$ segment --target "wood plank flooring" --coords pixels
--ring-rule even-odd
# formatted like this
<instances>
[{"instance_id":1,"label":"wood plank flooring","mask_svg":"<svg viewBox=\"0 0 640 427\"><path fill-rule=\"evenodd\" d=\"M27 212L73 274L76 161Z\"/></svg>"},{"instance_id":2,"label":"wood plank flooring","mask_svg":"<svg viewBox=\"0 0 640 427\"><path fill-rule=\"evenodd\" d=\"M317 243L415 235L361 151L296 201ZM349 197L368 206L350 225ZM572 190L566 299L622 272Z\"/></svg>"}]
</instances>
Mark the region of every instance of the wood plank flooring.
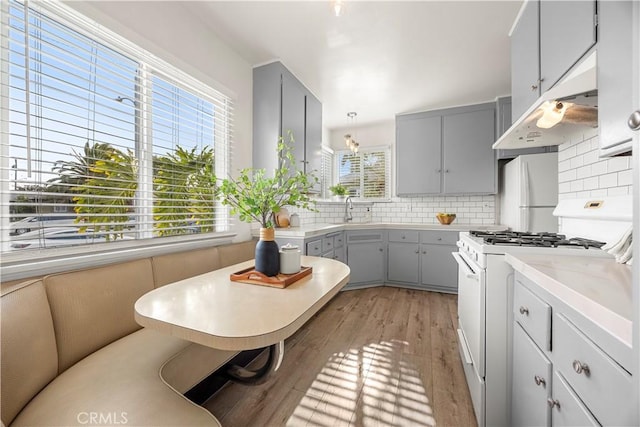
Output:
<instances>
[{"instance_id":1,"label":"wood plank flooring","mask_svg":"<svg viewBox=\"0 0 640 427\"><path fill-rule=\"evenodd\" d=\"M422 291L388 287L366 289L341 292L320 312L285 342L285 355L280 369L264 385L254 386L229 384L203 405L220 420L224 427L271 426L477 426L457 347L456 296ZM264 362L263 355L254 362L257 367Z\"/></svg>"}]
</instances>

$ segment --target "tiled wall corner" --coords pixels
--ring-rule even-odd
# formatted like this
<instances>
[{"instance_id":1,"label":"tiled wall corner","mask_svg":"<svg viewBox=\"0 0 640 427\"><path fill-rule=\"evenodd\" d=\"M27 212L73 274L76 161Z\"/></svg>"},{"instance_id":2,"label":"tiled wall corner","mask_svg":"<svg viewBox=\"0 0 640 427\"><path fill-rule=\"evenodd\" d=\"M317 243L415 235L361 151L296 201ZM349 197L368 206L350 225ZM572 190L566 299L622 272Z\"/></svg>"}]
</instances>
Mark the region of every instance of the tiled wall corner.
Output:
<instances>
[{"instance_id":1,"label":"tiled wall corner","mask_svg":"<svg viewBox=\"0 0 640 427\"><path fill-rule=\"evenodd\" d=\"M619 196L632 194L632 180L631 157L627 156L604 158L599 158L599 139L596 135L581 140L560 145L558 155L559 177L559 199L566 199L588 197Z\"/></svg>"}]
</instances>

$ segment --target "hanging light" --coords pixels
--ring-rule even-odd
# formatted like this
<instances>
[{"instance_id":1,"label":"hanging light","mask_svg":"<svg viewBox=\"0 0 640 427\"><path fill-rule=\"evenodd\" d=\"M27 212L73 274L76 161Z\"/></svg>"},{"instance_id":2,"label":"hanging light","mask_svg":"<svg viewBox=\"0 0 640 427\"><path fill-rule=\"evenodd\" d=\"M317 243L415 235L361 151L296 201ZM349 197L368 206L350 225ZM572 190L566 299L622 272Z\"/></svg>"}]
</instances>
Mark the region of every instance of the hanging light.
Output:
<instances>
[{"instance_id":1,"label":"hanging light","mask_svg":"<svg viewBox=\"0 0 640 427\"><path fill-rule=\"evenodd\" d=\"M333 8L335 16L338 17L342 16L342 15L344 11L344 6L342 0L335 0L333 3Z\"/></svg>"},{"instance_id":2,"label":"hanging light","mask_svg":"<svg viewBox=\"0 0 640 427\"><path fill-rule=\"evenodd\" d=\"M345 140L345 144L352 152L357 153L359 148L359 143L353 138L351 134L345 134L344 136ZM350 120L351 127L353 130L354 126L354 123L357 116L357 112L348 112L347 115Z\"/></svg>"}]
</instances>

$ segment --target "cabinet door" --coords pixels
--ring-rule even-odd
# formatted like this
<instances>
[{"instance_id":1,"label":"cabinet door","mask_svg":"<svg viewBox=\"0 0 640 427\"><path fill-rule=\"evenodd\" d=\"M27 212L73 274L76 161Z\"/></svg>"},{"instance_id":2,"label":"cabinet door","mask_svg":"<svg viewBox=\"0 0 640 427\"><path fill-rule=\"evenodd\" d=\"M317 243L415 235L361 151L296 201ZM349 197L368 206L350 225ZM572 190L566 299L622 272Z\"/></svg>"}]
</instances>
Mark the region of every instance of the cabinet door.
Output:
<instances>
[{"instance_id":1,"label":"cabinet door","mask_svg":"<svg viewBox=\"0 0 640 427\"><path fill-rule=\"evenodd\" d=\"M541 88L543 93L553 86L596 42L596 28L595 24L596 4L595 0L575 0L571 1L540 1L540 66Z\"/></svg>"},{"instance_id":2,"label":"cabinet door","mask_svg":"<svg viewBox=\"0 0 640 427\"><path fill-rule=\"evenodd\" d=\"M552 368L551 363L526 333L518 323L514 323L513 336L513 361L512 384L512 420L511 425L515 427L522 426L550 426L550 409L546 401L550 396Z\"/></svg>"},{"instance_id":3,"label":"cabinet door","mask_svg":"<svg viewBox=\"0 0 640 427\"><path fill-rule=\"evenodd\" d=\"M348 245L347 260L348 264L351 269L350 283L373 283L377 282L382 283L384 280L384 263L385 255L382 241L377 243L361 243Z\"/></svg>"},{"instance_id":4,"label":"cabinet door","mask_svg":"<svg viewBox=\"0 0 640 427\"><path fill-rule=\"evenodd\" d=\"M458 288L458 266L451 254L457 250L457 247L444 245L423 245L421 247L421 283L435 289L447 292L456 293Z\"/></svg>"},{"instance_id":5,"label":"cabinet door","mask_svg":"<svg viewBox=\"0 0 640 427\"><path fill-rule=\"evenodd\" d=\"M288 73L282 73L282 112L281 133L285 143L290 143L289 136L289 130L295 142L294 143L292 152L297 162L303 162L305 158L305 150L304 146L305 132L305 92L304 88L293 76ZM303 163L297 163L299 169L303 168Z\"/></svg>"},{"instance_id":6,"label":"cabinet door","mask_svg":"<svg viewBox=\"0 0 640 427\"><path fill-rule=\"evenodd\" d=\"M322 142L322 104L311 94L307 92L306 99L306 120L304 169L305 173L309 173L314 172L315 176L319 179L321 178ZM315 192L320 192L320 181L311 189Z\"/></svg>"},{"instance_id":7,"label":"cabinet door","mask_svg":"<svg viewBox=\"0 0 640 427\"><path fill-rule=\"evenodd\" d=\"M598 121L601 155L613 155L631 150L631 140L634 134L626 124L626 118L633 109L632 94L629 89L633 87L632 58L632 1L604 1L599 3L598 71Z\"/></svg>"},{"instance_id":8,"label":"cabinet door","mask_svg":"<svg viewBox=\"0 0 640 427\"><path fill-rule=\"evenodd\" d=\"M539 0L532 0L527 2L518 22L511 35L511 70L512 122L514 122L533 104L540 95L539 79L540 73L539 46Z\"/></svg>"},{"instance_id":9,"label":"cabinet door","mask_svg":"<svg viewBox=\"0 0 640 427\"><path fill-rule=\"evenodd\" d=\"M491 144L495 141L495 104L484 104L483 109L473 109L469 111L444 116L443 120L444 150L444 164L443 185L444 193L452 194L467 193L497 193L496 156Z\"/></svg>"},{"instance_id":10,"label":"cabinet door","mask_svg":"<svg viewBox=\"0 0 640 427\"><path fill-rule=\"evenodd\" d=\"M410 283L414 284L418 284L419 260L419 248L418 244L404 243L389 243L388 248L388 270L387 277L389 281Z\"/></svg>"},{"instance_id":11,"label":"cabinet door","mask_svg":"<svg viewBox=\"0 0 640 427\"><path fill-rule=\"evenodd\" d=\"M397 195L438 193L441 191L441 143L442 133L441 116L408 115L397 118L396 123Z\"/></svg>"},{"instance_id":12,"label":"cabinet door","mask_svg":"<svg viewBox=\"0 0 640 427\"><path fill-rule=\"evenodd\" d=\"M583 404L579 397L578 398L564 378L559 372L554 372L552 399L553 406L551 418L552 425L557 427L568 426L601 426L593 417L589 411Z\"/></svg>"}]
</instances>

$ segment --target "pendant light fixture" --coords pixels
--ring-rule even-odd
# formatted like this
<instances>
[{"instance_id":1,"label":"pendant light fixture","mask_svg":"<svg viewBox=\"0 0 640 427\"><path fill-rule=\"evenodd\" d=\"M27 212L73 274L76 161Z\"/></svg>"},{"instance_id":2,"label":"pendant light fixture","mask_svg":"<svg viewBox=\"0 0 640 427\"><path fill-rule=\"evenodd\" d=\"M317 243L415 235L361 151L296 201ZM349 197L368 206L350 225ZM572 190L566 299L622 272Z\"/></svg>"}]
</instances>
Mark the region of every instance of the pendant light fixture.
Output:
<instances>
[{"instance_id":1,"label":"pendant light fixture","mask_svg":"<svg viewBox=\"0 0 640 427\"><path fill-rule=\"evenodd\" d=\"M341 0L334 0L333 5L333 7L334 13L336 17L340 17L344 12L344 8L343 1Z\"/></svg>"},{"instance_id":2,"label":"pendant light fixture","mask_svg":"<svg viewBox=\"0 0 640 427\"><path fill-rule=\"evenodd\" d=\"M345 134L344 136L346 145L353 153L357 153L359 148L359 144L354 138L351 134ZM350 126L352 130L356 130L354 124L357 116L357 112L347 112L347 116L350 120Z\"/></svg>"}]
</instances>

